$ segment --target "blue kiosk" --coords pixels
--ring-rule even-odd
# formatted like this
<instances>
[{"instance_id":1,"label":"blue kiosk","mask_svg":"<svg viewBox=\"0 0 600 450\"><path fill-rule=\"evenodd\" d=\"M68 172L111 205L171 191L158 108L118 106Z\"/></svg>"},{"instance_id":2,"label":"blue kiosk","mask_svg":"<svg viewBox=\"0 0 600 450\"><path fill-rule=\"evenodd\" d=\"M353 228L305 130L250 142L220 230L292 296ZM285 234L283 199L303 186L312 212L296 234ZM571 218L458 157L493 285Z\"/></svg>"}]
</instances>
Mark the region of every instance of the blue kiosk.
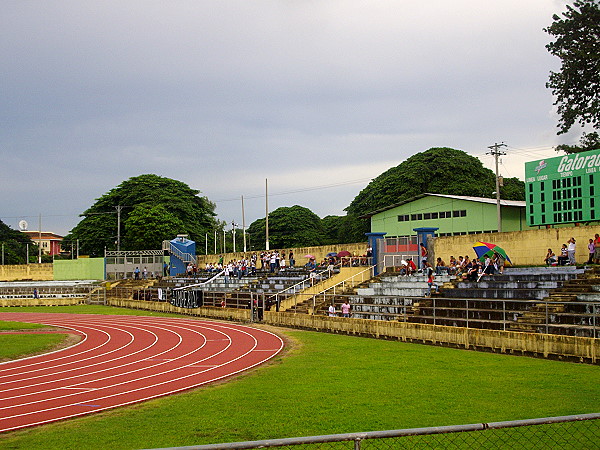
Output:
<instances>
[{"instance_id":1,"label":"blue kiosk","mask_svg":"<svg viewBox=\"0 0 600 450\"><path fill-rule=\"evenodd\" d=\"M196 246L195 241L187 239L187 235L178 235L177 238L170 241L170 270L169 275L174 276L186 273L187 266L190 262L195 263Z\"/></svg>"}]
</instances>

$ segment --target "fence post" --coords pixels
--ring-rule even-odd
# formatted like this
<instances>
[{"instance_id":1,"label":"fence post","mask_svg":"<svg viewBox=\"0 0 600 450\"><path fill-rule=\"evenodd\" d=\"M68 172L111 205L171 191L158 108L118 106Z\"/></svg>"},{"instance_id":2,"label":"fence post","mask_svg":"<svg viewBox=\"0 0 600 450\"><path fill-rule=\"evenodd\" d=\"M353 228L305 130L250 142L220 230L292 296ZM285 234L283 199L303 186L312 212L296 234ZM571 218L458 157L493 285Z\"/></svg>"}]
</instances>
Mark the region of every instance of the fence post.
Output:
<instances>
[{"instance_id":1,"label":"fence post","mask_svg":"<svg viewBox=\"0 0 600 450\"><path fill-rule=\"evenodd\" d=\"M546 334L548 334L549 324L548 306L548 302L546 300L545 305L545 320L546 324L545 330L546 328Z\"/></svg>"}]
</instances>

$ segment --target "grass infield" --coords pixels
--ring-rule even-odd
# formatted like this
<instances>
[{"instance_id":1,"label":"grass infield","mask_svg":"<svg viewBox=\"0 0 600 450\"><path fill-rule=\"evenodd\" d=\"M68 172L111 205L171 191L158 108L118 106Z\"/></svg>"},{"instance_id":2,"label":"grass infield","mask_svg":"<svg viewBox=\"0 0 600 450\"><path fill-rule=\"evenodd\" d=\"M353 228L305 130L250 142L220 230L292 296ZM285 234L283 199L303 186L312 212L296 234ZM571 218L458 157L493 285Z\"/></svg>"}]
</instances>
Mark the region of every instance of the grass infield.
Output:
<instances>
[{"instance_id":1,"label":"grass infield","mask_svg":"<svg viewBox=\"0 0 600 450\"><path fill-rule=\"evenodd\" d=\"M29 331L46 328L44 325L27 323L0 321L0 362L36 354L47 352L55 349L68 339L68 335L64 334L25 334ZM23 334L7 334L2 332L18 332L20 331L26 332Z\"/></svg>"},{"instance_id":2,"label":"grass infield","mask_svg":"<svg viewBox=\"0 0 600 450\"><path fill-rule=\"evenodd\" d=\"M227 382L87 417L11 433L0 436L0 448L151 448L249 440L500 421L599 412L600 384L600 367L595 366L372 339L303 331L277 329L288 341L287 351L271 363ZM84 306L53 308L49 311L122 314L143 312L112 308ZM32 311L44 311L39 306Z\"/></svg>"}]
</instances>

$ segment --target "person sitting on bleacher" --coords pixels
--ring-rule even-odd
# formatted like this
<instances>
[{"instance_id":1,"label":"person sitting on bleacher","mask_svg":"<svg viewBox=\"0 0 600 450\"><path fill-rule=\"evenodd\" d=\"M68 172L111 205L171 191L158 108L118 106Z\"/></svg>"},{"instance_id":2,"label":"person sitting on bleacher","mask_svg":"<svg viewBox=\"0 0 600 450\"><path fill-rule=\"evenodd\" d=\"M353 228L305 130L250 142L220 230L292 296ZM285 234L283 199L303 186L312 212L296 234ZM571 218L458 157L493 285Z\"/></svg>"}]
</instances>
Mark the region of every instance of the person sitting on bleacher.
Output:
<instances>
[{"instance_id":1,"label":"person sitting on bleacher","mask_svg":"<svg viewBox=\"0 0 600 450\"><path fill-rule=\"evenodd\" d=\"M472 262L470 267L467 271L467 279L470 281L475 281L478 279L480 268L481 270L481 265L478 259L476 257Z\"/></svg>"},{"instance_id":2,"label":"person sitting on bleacher","mask_svg":"<svg viewBox=\"0 0 600 450\"><path fill-rule=\"evenodd\" d=\"M411 275L417 272L417 268L412 258L408 258L407 261L407 265L406 272L407 270L407 275Z\"/></svg>"},{"instance_id":3,"label":"person sitting on bleacher","mask_svg":"<svg viewBox=\"0 0 600 450\"><path fill-rule=\"evenodd\" d=\"M556 265L557 261L556 255L555 254L550 247L548 250L546 256L544 260L547 266L548 265L549 266Z\"/></svg>"},{"instance_id":4,"label":"person sitting on bleacher","mask_svg":"<svg viewBox=\"0 0 600 450\"><path fill-rule=\"evenodd\" d=\"M448 273L448 267L447 267L445 262L443 261L441 257L438 257L436 261L436 275L441 275L444 273Z\"/></svg>"}]
</instances>

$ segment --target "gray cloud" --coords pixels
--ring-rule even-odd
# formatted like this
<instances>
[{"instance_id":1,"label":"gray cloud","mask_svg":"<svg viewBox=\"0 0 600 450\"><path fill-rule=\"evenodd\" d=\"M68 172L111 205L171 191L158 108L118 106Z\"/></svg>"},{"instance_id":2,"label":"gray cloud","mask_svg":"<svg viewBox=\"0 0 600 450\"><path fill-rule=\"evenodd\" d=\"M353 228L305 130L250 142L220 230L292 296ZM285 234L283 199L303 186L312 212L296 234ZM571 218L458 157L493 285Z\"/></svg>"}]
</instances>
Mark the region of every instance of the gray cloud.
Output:
<instances>
[{"instance_id":1,"label":"gray cloud","mask_svg":"<svg viewBox=\"0 0 600 450\"><path fill-rule=\"evenodd\" d=\"M284 2L274 1L177 1L4 2L0 23L0 155L2 159L0 218L14 227L20 216L46 215L48 227L64 233L77 223L79 214L98 197L131 176L150 172L184 181L218 203L217 213L225 220L241 220L237 197L263 195L265 178L272 180L275 192L290 192L337 181L370 179L413 154L433 146L452 146L478 155L495 141L504 140L518 147L550 146L557 143L551 95L544 85L549 72L559 65L544 49L549 37L541 30L563 6L552 0L507 1L488 4L472 0L419 2L379 1ZM272 207L301 204L322 215L339 214L367 182L313 191L303 191L273 197ZM247 223L264 215L264 199L248 200Z\"/></svg>"}]
</instances>

